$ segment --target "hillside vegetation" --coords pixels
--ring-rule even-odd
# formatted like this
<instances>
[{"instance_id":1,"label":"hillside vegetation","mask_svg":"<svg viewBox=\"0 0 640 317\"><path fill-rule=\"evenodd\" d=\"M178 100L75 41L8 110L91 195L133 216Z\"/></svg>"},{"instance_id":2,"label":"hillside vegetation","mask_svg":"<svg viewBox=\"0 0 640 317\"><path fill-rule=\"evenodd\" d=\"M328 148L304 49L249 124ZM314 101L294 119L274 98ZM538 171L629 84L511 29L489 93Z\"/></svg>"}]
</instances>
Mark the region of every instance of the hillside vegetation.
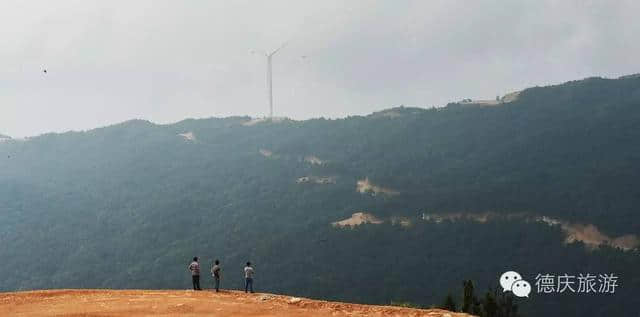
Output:
<instances>
[{"instance_id":1,"label":"hillside vegetation","mask_svg":"<svg viewBox=\"0 0 640 317\"><path fill-rule=\"evenodd\" d=\"M213 118L158 125L140 119L90 131L43 135L23 141L0 142L0 290L18 290L48 288L187 288L191 282L185 268L190 258L199 254L205 267L219 257L227 276L225 287L240 288L242 264L249 259L256 264L256 288L268 291L320 298L383 304L401 300L423 305L439 304L448 291L458 289L465 278L478 282L480 292L495 286L501 273L514 267L532 282L537 273L615 273L623 280L615 296L548 295L538 294L520 301L523 313L565 316L638 313L640 285L638 251L610 247L586 248L580 240L567 244L562 228L505 217L482 223L464 220L437 222L424 221L423 213L513 214L522 213L549 217L573 224L592 224L608 236L640 235L640 77L617 79L595 78L524 90L510 103L488 107L453 104L434 109L396 108L379 113L336 120L252 120L247 117ZM381 219L409 219L405 222L366 223L345 228L331 225L361 211Z\"/></svg>"}]
</instances>

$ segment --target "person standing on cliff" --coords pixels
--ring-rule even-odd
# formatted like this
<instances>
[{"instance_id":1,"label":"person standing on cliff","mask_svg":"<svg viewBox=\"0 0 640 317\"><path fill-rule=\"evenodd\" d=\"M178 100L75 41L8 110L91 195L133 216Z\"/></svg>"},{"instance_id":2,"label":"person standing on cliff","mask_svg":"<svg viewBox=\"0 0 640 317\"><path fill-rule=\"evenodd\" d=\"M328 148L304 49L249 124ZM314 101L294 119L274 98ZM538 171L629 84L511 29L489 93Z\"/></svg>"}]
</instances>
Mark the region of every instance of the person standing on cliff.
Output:
<instances>
[{"instance_id":1,"label":"person standing on cliff","mask_svg":"<svg viewBox=\"0 0 640 317\"><path fill-rule=\"evenodd\" d=\"M192 263L188 266L188 270L191 272L192 278L193 289L196 290L201 290L200 284L199 279L200 281L200 266L198 262L198 257L194 257Z\"/></svg>"},{"instance_id":2,"label":"person standing on cliff","mask_svg":"<svg viewBox=\"0 0 640 317\"><path fill-rule=\"evenodd\" d=\"M250 262L247 262L245 268L244 267L245 279L245 292L246 294L249 290L252 294L253 292L253 280L254 270L252 267Z\"/></svg>"},{"instance_id":3,"label":"person standing on cliff","mask_svg":"<svg viewBox=\"0 0 640 317\"><path fill-rule=\"evenodd\" d=\"M214 279L215 288L216 292L219 292L219 286L220 282L221 274L220 275L221 268L219 264L219 260L216 259L215 262L214 266L211 268L211 272Z\"/></svg>"}]
</instances>

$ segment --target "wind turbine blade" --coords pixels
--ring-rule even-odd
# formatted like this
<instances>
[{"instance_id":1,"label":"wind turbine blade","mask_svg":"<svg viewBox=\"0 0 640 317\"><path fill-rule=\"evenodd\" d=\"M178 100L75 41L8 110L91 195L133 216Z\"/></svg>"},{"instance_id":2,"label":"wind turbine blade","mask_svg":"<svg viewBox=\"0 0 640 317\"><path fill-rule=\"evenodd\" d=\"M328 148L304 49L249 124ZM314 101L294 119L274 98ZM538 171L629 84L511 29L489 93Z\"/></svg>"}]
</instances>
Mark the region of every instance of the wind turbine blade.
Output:
<instances>
[{"instance_id":1,"label":"wind turbine blade","mask_svg":"<svg viewBox=\"0 0 640 317\"><path fill-rule=\"evenodd\" d=\"M253 49L249 50L249 53L252 54L260 54L268 57L269 55L269 54L262 50L256 49Z\"/></svg>"},{"instance_id":2,"label":"wind turbine blade","mask_svg":"<svg viewBox=\"0 0 640 317\"><path fill-rule=\"evenodd\" d=\"M272 56L278 52L280 50L285 47L288 43L288 41L285 42L278 48L268 55Z\"/></svg>"}]
</instances>

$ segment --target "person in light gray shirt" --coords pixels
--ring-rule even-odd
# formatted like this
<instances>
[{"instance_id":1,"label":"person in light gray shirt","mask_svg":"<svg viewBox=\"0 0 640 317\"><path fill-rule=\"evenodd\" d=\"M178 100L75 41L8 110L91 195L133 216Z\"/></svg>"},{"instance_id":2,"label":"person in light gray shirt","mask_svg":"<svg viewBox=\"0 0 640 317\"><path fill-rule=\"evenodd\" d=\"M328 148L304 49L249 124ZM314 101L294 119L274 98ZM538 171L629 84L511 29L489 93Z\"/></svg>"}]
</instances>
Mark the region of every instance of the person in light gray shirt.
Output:
<instances>
[{"instance_id":1,"label":"person in light gray shirt","mask_svg":"<svg viewBox=\"0 0 640 317\"><path fill-rule=\"evenodd\" d=\"M252 267L250 262L247 262L245 268L244 267L245 281L245 292L246 294L249 290L252 294L253 292L253 280L254 270Z\"/></svg>"},{"instance_id":2,"label":"person in light gray shirt","mask_svg":"<svg viewBox=\"0 0 640 317\"><path fill-rule=\"evenodd\" d=\"M218 261L216 258L215 263L211 269L211 272L214 279L215 288L216 292L219 292L219 286L220 282L221 274L220 275L221 268L219 264L219 259Z\"/></svg>"}]
</instances>

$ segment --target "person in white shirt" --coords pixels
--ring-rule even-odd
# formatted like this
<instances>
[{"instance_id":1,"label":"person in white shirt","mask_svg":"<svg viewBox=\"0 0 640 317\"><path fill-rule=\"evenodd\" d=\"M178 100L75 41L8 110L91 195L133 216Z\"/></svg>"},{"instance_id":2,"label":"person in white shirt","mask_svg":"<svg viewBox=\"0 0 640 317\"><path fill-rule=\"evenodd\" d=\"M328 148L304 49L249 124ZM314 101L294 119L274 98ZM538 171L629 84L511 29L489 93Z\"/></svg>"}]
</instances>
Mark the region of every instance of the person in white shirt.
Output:
<instances>
[{"instance_id":1,"label":"person in white shirt","mask_svg":"<svg viewBox=\"0 0 640 317\"><path fill-rule=\"evenodd\" d=\"M202 290L200 286L199 280L200 276L200 266L198 262L198 257L194 257L193 260L188 267L188 269L191 273L192 277L192 282L194 290Z\"/></svg>"},{"instance_id":2,"label":"person in white shirt","mask_svg":"<svg viewBox=\"0 0 640 317\"><path fill-rule=\"evenodd\" d=\"M254 270L252 267L250 262L247 262L245 268L244 267L245 279L245 292L246 294L249 290L252 294L253 292L253 280Z\"/></svg>"}]
</instances>

